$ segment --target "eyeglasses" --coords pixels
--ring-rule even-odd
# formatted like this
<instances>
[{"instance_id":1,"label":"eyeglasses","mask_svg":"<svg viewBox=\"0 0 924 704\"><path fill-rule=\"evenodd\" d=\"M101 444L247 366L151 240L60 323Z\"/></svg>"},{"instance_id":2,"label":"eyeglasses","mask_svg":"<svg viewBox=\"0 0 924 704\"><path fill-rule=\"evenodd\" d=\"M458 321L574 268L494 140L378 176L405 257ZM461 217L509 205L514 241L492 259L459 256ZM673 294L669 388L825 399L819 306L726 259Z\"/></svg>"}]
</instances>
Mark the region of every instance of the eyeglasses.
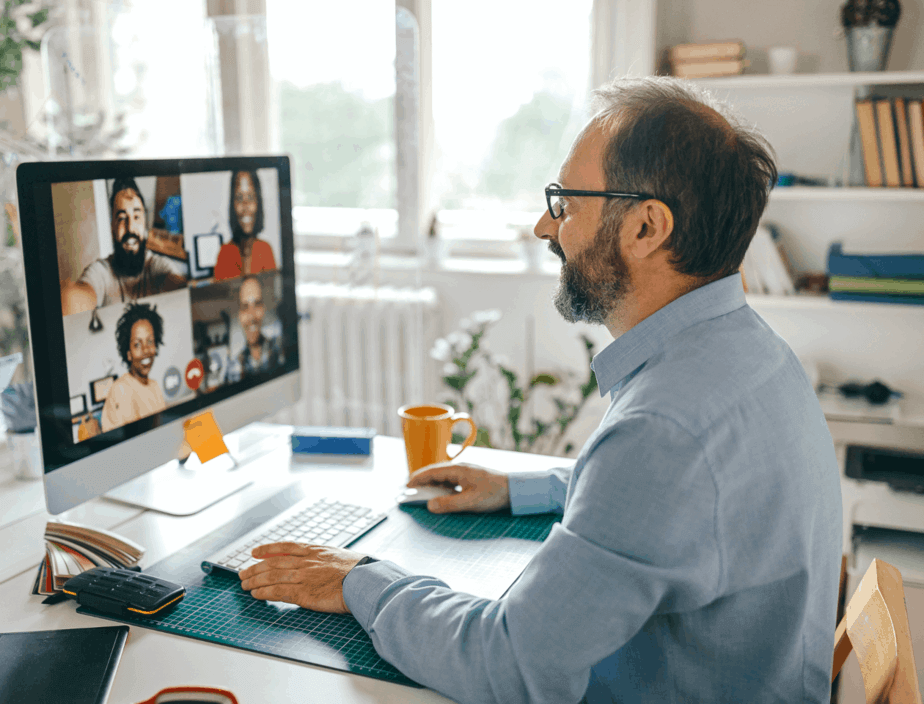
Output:
<instances>
[{"instance_id":1,"label":"eyeglasses","mask_svg":"<svg viewBox=\"0 0 924 704\"><path fill-rule=\"evenodd\" d=\"M211 687L182 686L165 688L149 699L138 704L238 704L236 696L227 690Z\"/></svg>"},{"instance_id":2,"label":"eyeglasses","mask_svg":"<svg viewBox=\"0 0 924 704\"><path fill-rule=\"evenodd\" d=\"M564 196L589 196L613 198L617 197L622 198L633 198L643 200L653 197L649 195L640 193L626 193L588 190L577 190L563 189L560 184L554 183L550 183L545 188L545 192L549 213L553 219L558 219L562 215L564 208L564 204L561 199Z\"/></svg>"}]
</instances>

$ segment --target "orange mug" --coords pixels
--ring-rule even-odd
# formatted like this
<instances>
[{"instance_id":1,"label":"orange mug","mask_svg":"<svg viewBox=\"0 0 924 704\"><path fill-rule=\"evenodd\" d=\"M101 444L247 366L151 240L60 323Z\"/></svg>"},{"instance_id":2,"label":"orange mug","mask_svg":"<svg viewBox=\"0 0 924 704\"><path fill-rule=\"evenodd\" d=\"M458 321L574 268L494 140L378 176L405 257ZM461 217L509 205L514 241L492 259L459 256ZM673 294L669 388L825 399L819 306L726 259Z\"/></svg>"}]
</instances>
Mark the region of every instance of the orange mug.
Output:
<instances>
[{"instance_id":1,"label":"orange mug","mask_svg":"<svg viewBox=\"0 0 924 704\"><path fill-rule=\"evenodd\" d=\"M458 413L450 406L439 404L428 404L416 406L408 405L402 407L397 411L402 420L409 470L411 474L425 466L439 462L444 462L457 458L465 448L475 443L478 428L467 413ZM452 426L459 421L468 422L471 431L459 451L453 457L449 457L447 449L452 437Z\"/></svg>"}]
</instances>

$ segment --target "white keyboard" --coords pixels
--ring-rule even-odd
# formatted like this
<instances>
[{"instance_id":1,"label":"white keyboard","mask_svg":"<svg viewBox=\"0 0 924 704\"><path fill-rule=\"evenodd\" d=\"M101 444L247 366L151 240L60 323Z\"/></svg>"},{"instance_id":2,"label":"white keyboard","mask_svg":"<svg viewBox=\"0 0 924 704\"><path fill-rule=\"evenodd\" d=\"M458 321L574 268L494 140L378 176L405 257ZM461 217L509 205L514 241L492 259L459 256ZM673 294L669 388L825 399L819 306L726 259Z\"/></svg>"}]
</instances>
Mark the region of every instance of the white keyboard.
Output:
<instances>
[{"instance_id":1,"label":"white keyboard","mask_svg":"<svg viewBox=\"0 0 924 704\"><path fill-rule=\"evenodd\" d=\"M258 545L280 542L295 542L317 544L334 547L344 547L385 519L386 513L374 514L370 508L326 500L307 499L298 503L203 561L201 565L204 572L211 573L216 567L225 571L238 572L260 561L251 556L252 549Z\"/></svg>"}]
</instances>

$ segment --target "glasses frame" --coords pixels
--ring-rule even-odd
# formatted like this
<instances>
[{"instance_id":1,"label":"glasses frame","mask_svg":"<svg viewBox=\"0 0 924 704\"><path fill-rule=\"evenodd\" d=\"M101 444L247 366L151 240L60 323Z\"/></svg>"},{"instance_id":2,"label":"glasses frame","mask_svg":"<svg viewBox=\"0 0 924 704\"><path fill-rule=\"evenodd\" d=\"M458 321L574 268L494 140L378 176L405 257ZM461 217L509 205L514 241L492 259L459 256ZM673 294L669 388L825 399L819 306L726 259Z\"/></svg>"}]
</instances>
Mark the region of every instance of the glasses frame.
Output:
<instances>
[{"instance_id":1,"label":"glasses frame","mask_svg":"<svg viewBox=\"0 0 924 704\"><path fill-rule=\"evenodd\" d=\"M641 200L645 200L653 198L651 195L642 193L630 193L588 190L575 190L562 188L560 184L552 182L545 187L545 193L549 215L554 219L560 218L564 212L563 207L556 216L552 204L552 197L558 198L564 196L584 196L614 198L631 198Z\"/></svg>"}]
</instances>

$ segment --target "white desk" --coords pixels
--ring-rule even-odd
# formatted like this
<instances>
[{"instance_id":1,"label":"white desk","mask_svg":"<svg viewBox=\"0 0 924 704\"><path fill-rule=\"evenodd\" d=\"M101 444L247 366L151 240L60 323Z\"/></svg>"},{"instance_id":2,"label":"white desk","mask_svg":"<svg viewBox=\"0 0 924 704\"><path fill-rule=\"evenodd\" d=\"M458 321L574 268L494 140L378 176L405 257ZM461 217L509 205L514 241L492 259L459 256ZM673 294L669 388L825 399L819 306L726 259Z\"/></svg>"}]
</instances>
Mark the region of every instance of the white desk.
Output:
<instances>
[{"instance_id":1,"label":"white desk","mask_svg":"<svg viewBox=\"0 0 924 704\"><path fill-rule=\"evenodd\" d=\"M109 700L110 704L131 704L145 700L164 687L180 685L223 686L236 694L241 704L298 701L357 703L362 702L445 702L449 700L430 690L420 690L379 680L257 654L132 626ZM376 437L371 458L293 458L286 444L241 468L256 479L252 485L193 516L180 518L97 499L64 514L61 518L113 530L143 545L147 551L141 566L149 566L192 543L295 482L303 482L310 492L374 505L390 505L408 479L403 442L394 438ZM49 515L40 509L43 483L16 481L5 466L0 465L0 631L7 632L115 625L108 621L76 613L76 605L70 601L50 606L41 605L42 597L30 595L37 567L44 553L42 534ZM471 461L511 471L561 466L561 459L470 447L463 456Z\"/></svg>"}]
</instances>

